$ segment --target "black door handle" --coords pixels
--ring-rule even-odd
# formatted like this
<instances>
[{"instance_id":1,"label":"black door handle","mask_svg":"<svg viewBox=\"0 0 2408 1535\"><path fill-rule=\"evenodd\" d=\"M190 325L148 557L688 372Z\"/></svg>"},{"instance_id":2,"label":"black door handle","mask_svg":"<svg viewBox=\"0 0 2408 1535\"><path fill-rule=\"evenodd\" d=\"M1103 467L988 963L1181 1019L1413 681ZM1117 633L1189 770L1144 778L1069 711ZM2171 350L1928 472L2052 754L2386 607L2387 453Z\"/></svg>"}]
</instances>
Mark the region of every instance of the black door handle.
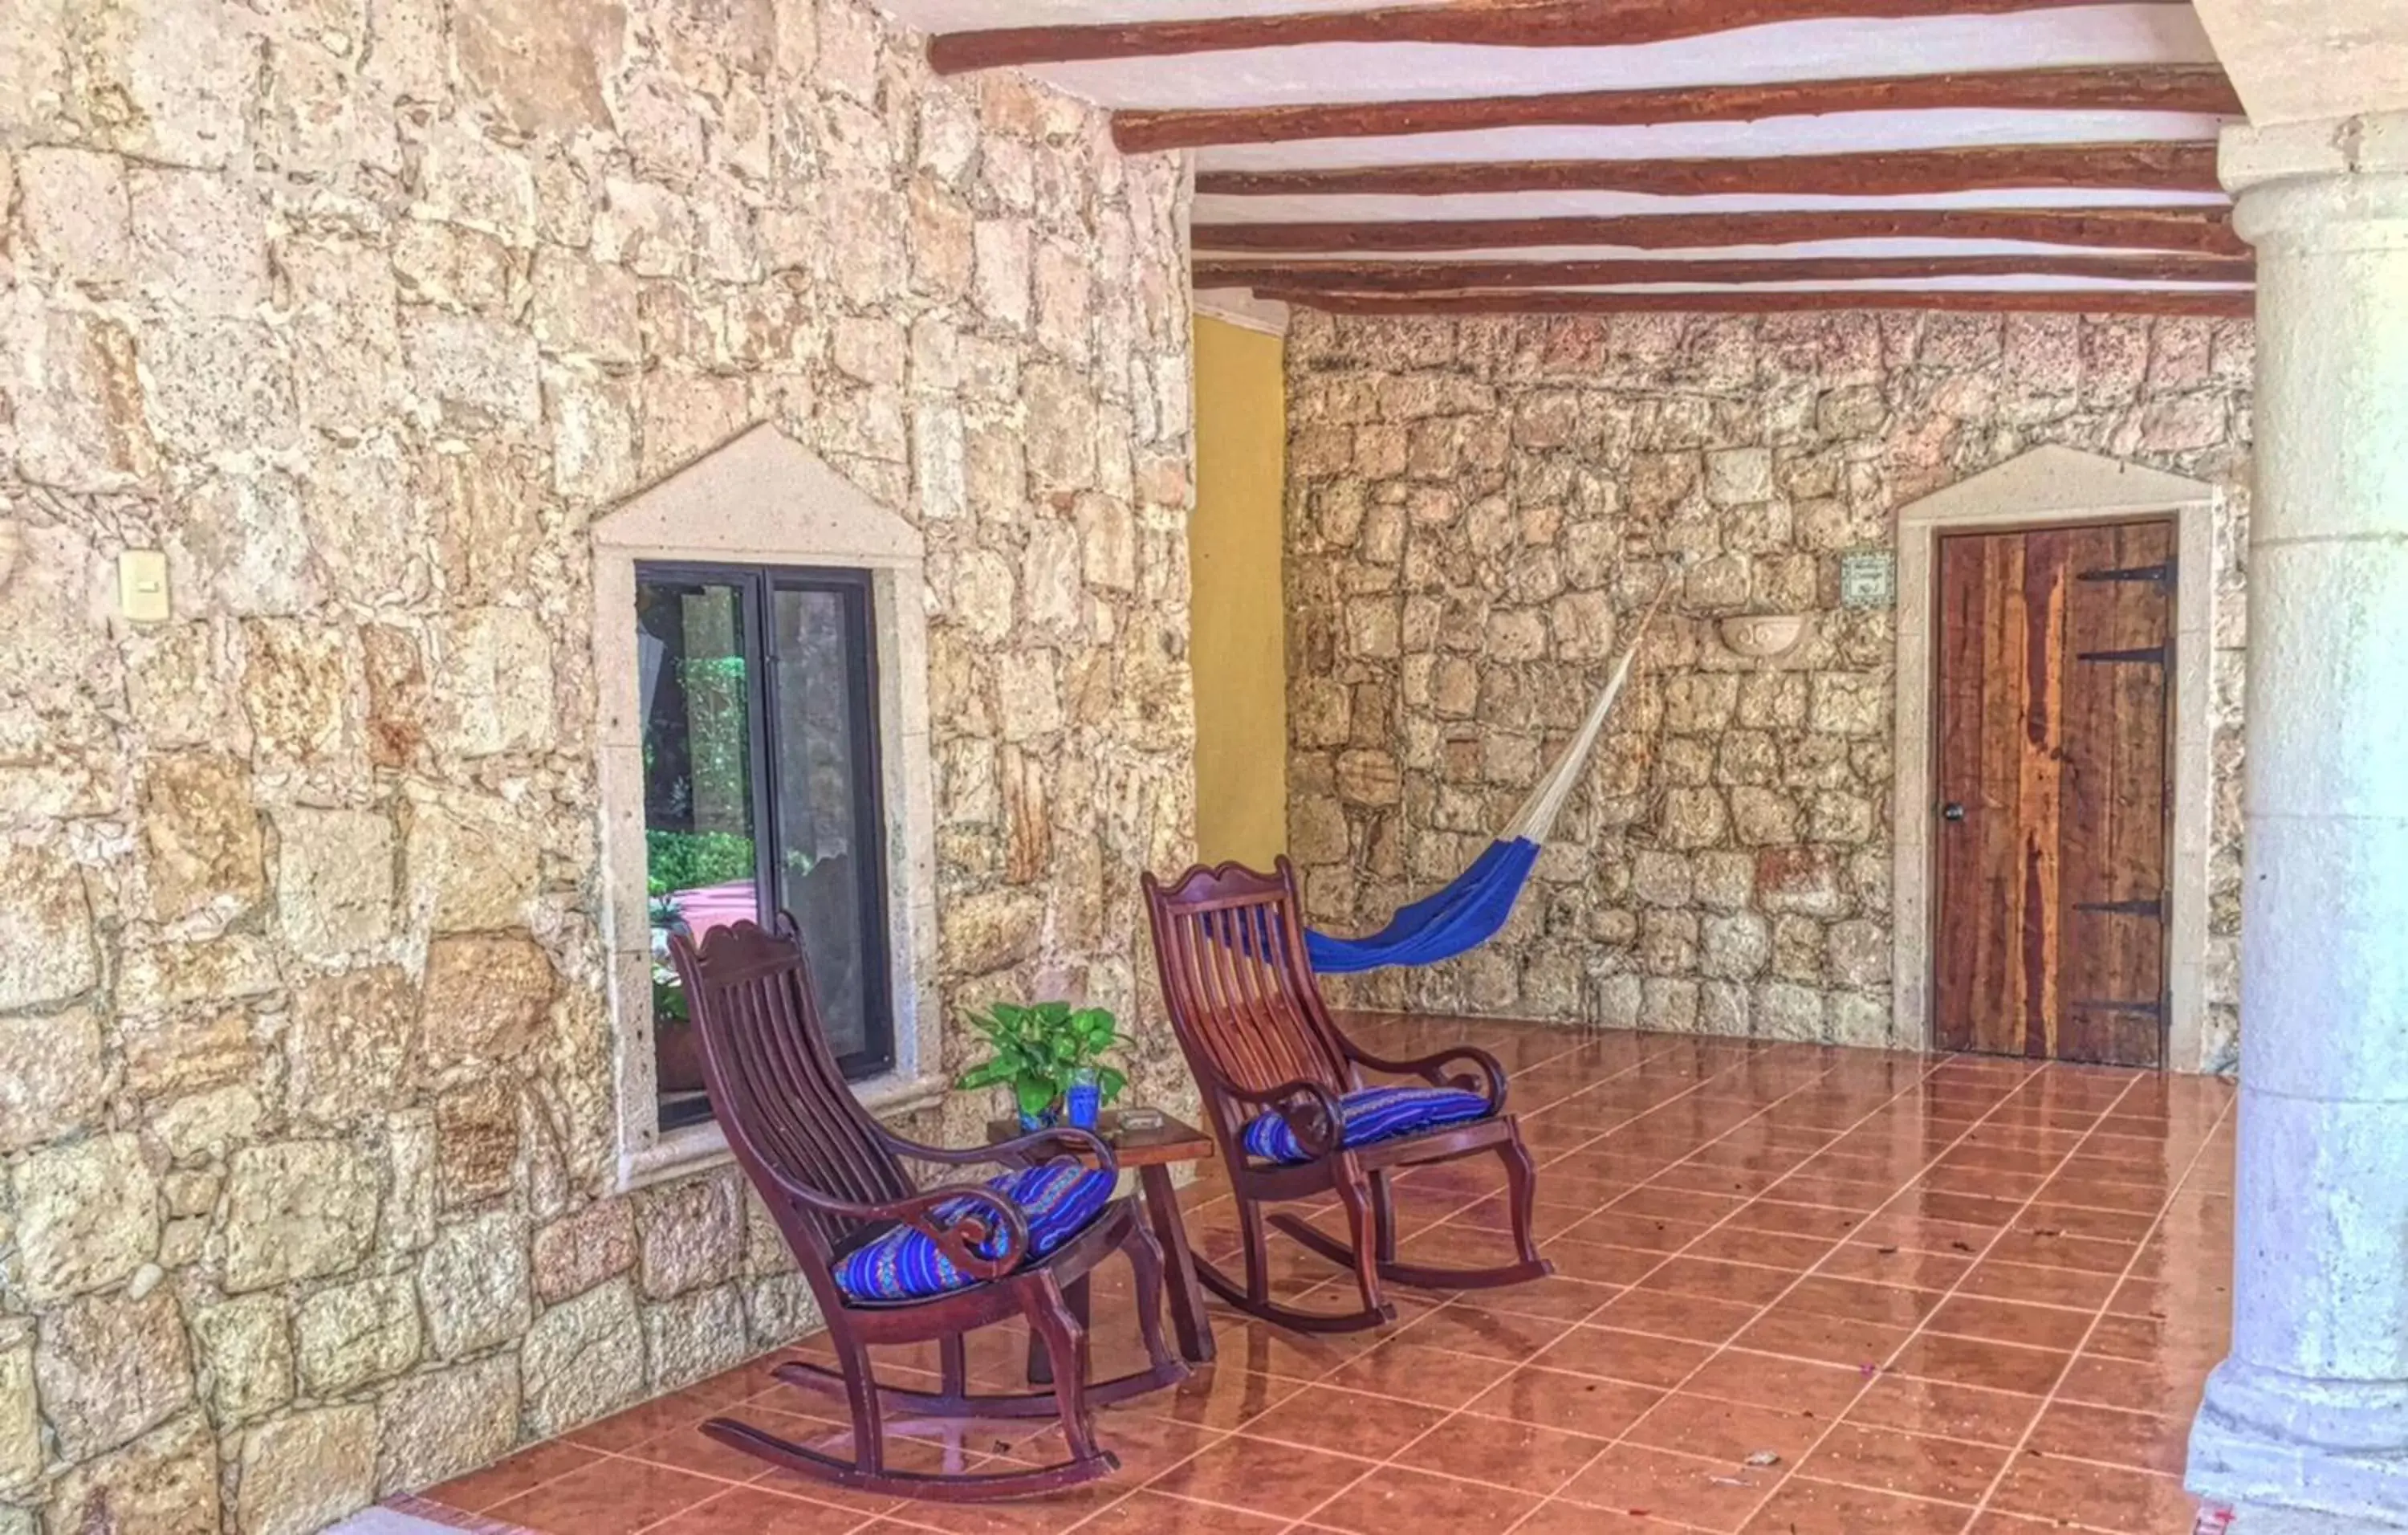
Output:
<instances>
[{"instance_id":1,"label":"black door handle","mask_svg":"<svg viewBox=\"0 0 2408 1535\"><path fill-rule=\"evenodd\" d=\"M1966 816L1966 807L1960 803L1952 801L1946 803L1942 807L1941 813L1942 819L1949 822L1962 822Z\"/></svg>"}]
</instances>

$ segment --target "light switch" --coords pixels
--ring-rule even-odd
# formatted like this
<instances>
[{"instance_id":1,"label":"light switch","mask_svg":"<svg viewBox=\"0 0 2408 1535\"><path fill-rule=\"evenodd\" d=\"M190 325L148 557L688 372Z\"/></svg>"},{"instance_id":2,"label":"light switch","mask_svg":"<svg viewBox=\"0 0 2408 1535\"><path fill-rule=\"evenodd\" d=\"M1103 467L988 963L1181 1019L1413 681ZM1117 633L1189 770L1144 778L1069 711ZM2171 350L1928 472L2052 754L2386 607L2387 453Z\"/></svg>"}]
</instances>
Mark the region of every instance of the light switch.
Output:
<instances>
[{"instance_id":1,"label":"light switch","mask_svg":"<svg viewBox=\"0 0 2408 1535\"><path fill-rule=\"evenodd\" d=\"M121 614L128 621L144 623L164 622L170 618L167 563L164 552L153 550L129 550L121 553L119 562Z\"/></svg>"}]
</instances>

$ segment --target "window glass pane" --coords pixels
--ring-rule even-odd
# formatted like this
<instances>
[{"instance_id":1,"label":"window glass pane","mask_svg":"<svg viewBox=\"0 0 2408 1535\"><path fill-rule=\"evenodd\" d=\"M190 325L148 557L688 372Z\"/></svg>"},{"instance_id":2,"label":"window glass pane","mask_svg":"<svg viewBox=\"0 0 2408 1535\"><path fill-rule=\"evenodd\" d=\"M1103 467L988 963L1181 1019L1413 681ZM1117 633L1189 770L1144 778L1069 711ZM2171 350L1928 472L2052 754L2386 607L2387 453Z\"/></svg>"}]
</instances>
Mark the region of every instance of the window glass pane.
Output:
<instances>
[{"instance_id":1,"label":"window glass pane","mask_svg":"<svg viewBox=\"0 0 2408 1535\"><path fill-rule=\"evenodd\" d=\"M853 588L781 586L771 593L770 620L774 631L770 738L775 742L776 899L800 925L832 1048L840 1058L890 1058L883 969L883 920L876 833L877 785L868 782L866 595Z\"/></svg>"},{"instance_id":2,"label":"window glass pane","mask_svg":"<svg viewBox=\"0 0 2408 1535\"><path fill-rule=\"evenodd\" d=\"M664 1098L690 1096L699 1112L699 1064L690 1031L677 1027L688 1011L666 958L667 933L684 930L698 939L714 927L741 919L758 919L758 870L752 809L750 680L746 668L746 589L738 583L644 575L638 581L638 633L649 894L654 954L654 1018Z\"/></svg>"}]
</instances>

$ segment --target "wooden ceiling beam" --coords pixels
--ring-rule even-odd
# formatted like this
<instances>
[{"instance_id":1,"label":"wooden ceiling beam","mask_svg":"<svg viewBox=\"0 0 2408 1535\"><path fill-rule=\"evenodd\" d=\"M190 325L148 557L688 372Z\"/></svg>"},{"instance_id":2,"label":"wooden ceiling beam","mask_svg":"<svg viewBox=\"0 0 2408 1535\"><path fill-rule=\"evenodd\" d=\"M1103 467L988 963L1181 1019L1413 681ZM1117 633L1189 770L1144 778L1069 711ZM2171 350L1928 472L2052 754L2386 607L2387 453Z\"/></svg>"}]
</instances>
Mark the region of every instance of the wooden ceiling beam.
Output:
<instances>
[{"instance_id":1,"label":"wooden ceiling beam","mask_svg":"<svg viewBox=\"0 0 2408 1535\"><path fill-rule=\"evenodd\" d=\"M2017 291L1903 290L1798 291L1734 290L1718 293L1644 294L1500 293L1400 294L1330 294L1308 289L1264 290L1259 296L1335 313L1363 315L1607 314L1646 312L1775 312L1894 309L2248 317L2255 311L2253 294L2150 290Z\"/></svg>"},{"instance_id":2,"label":"wooden ceiling beam","mask_svg":"<svg viewBox=\"0 0 2408 1535\"><path fill-rule=\"evenodd\" d=\"M1392 251L1589 246L1664 250L1874 238L1947 238L2028 241L2057 245L2242 256L2250 249L2232 233L2227 209L2206 208L1783 210L1763 212L1510 219L1195 224L1190 238L1195 251L1339 254Z\"/></svg>"},{"instance_id":3,"label":"wooden ceiling beam","mask_svg":"<svg viewBox=\"0 0 2408 1535\"><path fill-rule=\"evenodd\" d=\"M2096 0L1518 0L1477 5L1422 5L1285 14L985 29L939 35L928 43L928 60L939 74L1060 63L1168 56L1314 44L1410 42L1526 48L1625 46L1707 35L1779 22L1823 20L1880 20L2013 13L2091 4Z\"/></svg>"},{"instance_id":4,"label":"wooden ceiling beam","mask_svg":"<svg viewBox=\"0 0 2408 1535\"><path fill-rule=\"evenodd\" d=\"M2152 253L2139 256L2088 255L1747 259L1598 260L1531 262L1197 262L1192 272L1193 286L1362 294L1407 294L1484 289L1541 289L1617 284L1894 280L2042 275L2143 281L2252 281L2255 263L2248 258Z\"/></svg>"},{"instance_id":5,"label":"wooden ceiling beam","mask_svg":"<svg viewBox=\"0 0 2408 1535\"><path fill-rule=\"evenodd\" d=\"M2216 146L2212 140L1975 146L1823 154L1621 160L1500 161L1262 171L1198 171L1195 191L1203 195L1404 194L1605 191L1664 195L1751 194L1914 195L2008 188L2083 188L2217 192Z\"/></svg>"},{"instance_id":6,"label":"wooden ceiling beam","mask_svg":"<svg viewBox=\"0 0 2408 1535\"><path fill-rule=\"evenodd\" d=\"M2106 66L1941 73L1914 76L1374 102L1215 108L1122 109L1113 114L1112 134L1122 151L1139 152L1244 143L1423 134L1528 125L1649 125L1705 122L1748 122L1783 116L1920 109L2138 110L2238 116L2243 108L2219 65Z\"/></svg>"}]
</instances>

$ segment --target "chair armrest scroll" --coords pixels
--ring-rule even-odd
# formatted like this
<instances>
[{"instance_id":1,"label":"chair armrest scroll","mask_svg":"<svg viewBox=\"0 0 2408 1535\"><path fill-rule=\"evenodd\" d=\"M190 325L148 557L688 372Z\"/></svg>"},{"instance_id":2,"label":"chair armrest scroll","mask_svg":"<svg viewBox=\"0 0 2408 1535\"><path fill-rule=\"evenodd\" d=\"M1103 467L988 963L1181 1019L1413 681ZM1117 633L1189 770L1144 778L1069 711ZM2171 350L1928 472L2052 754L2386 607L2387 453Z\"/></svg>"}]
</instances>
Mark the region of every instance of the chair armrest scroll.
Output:
<instances>
[{"instance_id":1,"label":"chair armrest scroll","mask_svg":"<svg viewBox=\"0 0 2408 1535\"><path fill-rule=\"evenodd\" d=\"M1255 1094L1225 1083L1217 1084L1219 1091L1243 1103L1260 1104L1278 1114L1309 1155L1317 1158L1339 1150L1343 1143L1343 1117L1338 1099L1323 1083L1301 1079Z\"/></svg>"},{"instance_id":2,"label":"chair armrest scroll","mask_svg":"<svg viewBox=\"0 0 2408 1535\"><path fill-rule=\"evenodd\" d=\"M830 1216L856 1222L895 1221L924 1235L965 1273L983 1282L1013 1271L1027 1255L1031 1240L1025 1212L1010 1198L982 1184L948 1184L894 1201L867 1203L846 1200L826 1195L772 1172L780 1193L796 1203ZM993 1257L983 1256L976 1249L1000 1233L1004 1247ZM948 1217L939 1212L956 1200L987 1208L958 1211Z\"/></svg>"},{"instance_id":3,"label":"chair armrest scroll","mask_svg":"<svg viewBox=\"0 0 2408 1535\"><path fill-rule=\"evenodd\" d=\"M1389 1075L1417 1077L1436 1086L1482 1093L1487 1097L1491 1112L1502 1112L1507 1094L1507 1076L1501 1065L1490 1053L1469 1045L1453 1047L1426 1056L1398 1060L1382 1058L1359 1048L1350 1040L1342 1040L1349 1058L1359 1065ZM1448 1073L1443 1069L1451 1062L1468 1062L1476 1073Z\"/></svg>"},{"instance_id":4,"label":"chair armrest scroll","mask_svg":"<svg viewBox=\"0 0 2408 1535\"><path fill-rule=\"evenodd\" d=\"M890 1207L894 1218L926 1236L962 1272L979 1281L991 1280L1014 1271L1028 1254L1032 1241L1025 1212L1010 1198L982 1184L954 1184L930 1190ZM942 1207L958 1202L986 1206L993 1218L976 1209L957 1211L948 1217ZM981 1255L979 1249L1000 1234L1002 1249L991 1258Z\"/></svg>"}]
</instances>

